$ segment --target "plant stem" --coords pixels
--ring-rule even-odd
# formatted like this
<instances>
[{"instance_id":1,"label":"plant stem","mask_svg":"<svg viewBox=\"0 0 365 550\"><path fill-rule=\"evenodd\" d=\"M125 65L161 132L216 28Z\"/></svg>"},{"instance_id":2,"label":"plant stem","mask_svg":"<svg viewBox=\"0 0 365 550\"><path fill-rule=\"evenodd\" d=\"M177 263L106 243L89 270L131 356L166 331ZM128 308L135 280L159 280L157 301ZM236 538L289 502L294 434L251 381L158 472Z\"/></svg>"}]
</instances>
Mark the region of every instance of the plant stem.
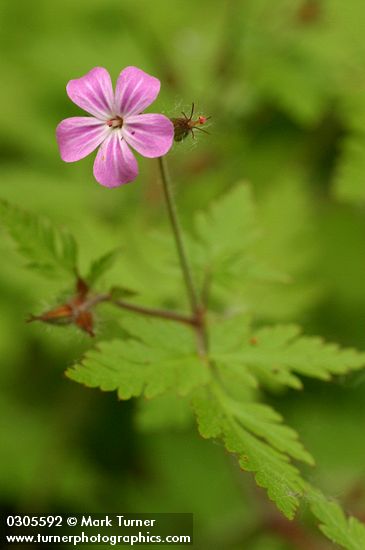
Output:
<instances>
[{"instance_id":1,"label":"plant stem","mask_svg":"<svg viewBox=\"0 0 365 550\"><path fill-rule=\"evenodd\" d=\"M188 297L190 302L191 312L190 316L176 312L165 310L151 308L123 301L124 300L113 299L111 295L107 294L96 295L85 302L83 308L88 309L102 302L109 302L117 306L130 311L144 315L162 318L190 325L195 329L197 339L198 353L206 359L208 346L204 320L204 308L199 299L195 287L191 268L189 264L183 240L182 233L171 188L171 184L164 156L158 158L163 189L170 222L173 232L178 255L186 287Z\"/></svg>"},{"instance_id":2,"label":"plant stem","mask_svg":"<svg viewBox=\"0 0 365 550\"><path fill-rule=\"evenodd\" d=\"M182 232L177 214L176 206L171 188L171 183L165 159L164 157L158 157L162 184L169 217L175 240L177 250L190 303L192 313L195 317L199 316L201 309L192 276L192 272L189 264L182 236Z\"/></svg>"},{"instance_id":3,"label":"plant stem","mask_svg":"<svg viewBox=\"0 0 365 550\"><path fill-rule=\"evenodd\" d=\"M139 313L144 315L157 317L192 325L196 324L195 318L176 312L166 310L158 309L151 308L125 302L121 300L115 300L111 303L113 303L119 307L136 313Z\"/></svg>"},{"instance_id":4,"label":"plant stem","mask_svg":"<svg viewBox=\"0 0 365 550\"><path fill-rule=\"evenodd\" d=\"M196 290L190 265L187 257L176 207L171 187L171 181L169 176L165 158L161 157L158 158L164 195L167 207L169 217L175 240L177 251L190 304L193 321L193 325L195 329L197 340L197 345L200 356L206 358L208 346L207 335L205 328L204 317L204 308L199 299Z\"/></svg>"},{"instance_id":5,"label":"plant stem","mask_svg":"<svg viewBox=\"0 0 365 550\"><path fill-rule=\"evenodd\" d=\"M198 323L195 318L181 313L167 310L151 308L117 299L113 299L109 294L103 294L101 295L96 295L83 304L83 309L87 310L102 302L108 302L126 310L148 316L156 317L179 322L194 326Z\"/></svg>"}]
</instances>

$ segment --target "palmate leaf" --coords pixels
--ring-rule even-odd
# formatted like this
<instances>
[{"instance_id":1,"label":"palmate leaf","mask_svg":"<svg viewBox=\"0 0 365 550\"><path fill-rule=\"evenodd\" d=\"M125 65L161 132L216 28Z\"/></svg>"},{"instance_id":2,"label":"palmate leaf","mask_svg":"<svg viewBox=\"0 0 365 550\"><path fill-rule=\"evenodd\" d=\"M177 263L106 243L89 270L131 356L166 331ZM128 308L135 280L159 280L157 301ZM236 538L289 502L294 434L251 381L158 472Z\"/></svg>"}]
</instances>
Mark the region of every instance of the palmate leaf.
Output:
<instances>
[{"instance_id":1,"label":"palmate leaf","mask_svg":"<svg viewBox=\"0 0 365 550\"><path fill-rule=\"evenodd\" d=\"M106 391L117 391L121 400L143 395L148 398L159 396L162 402L144 410L140 418L142 426L153 428L159 425L183 425L190 419L185 406L190 400L203 438L221 438L228 451L237 455L242 469L254 472L258 485L267 489L269 496L287 517L292 518L307 487L292 459L313 464L313 459L300 442L296 432L283 424L281 416L269 406L255 402L255 385L272 380L299 388L301 383L297 373L326 379L331 374L338 374L365 364L365 355L351 350L341 350L316 338L301 337L296 327L274 327L252 332L246 318L238 317L212 324L209 335L211 349L209 359L203 359L197 354L194 330L179 323L128 315L123 321L123 327L129 335L128 339L100 343L96 349L89 351L80 363L68 369L67 376L80 383ZM177 405L176 395L185 397L182 411L170 412L171 422L166 423L163 418Z\"/></svg>"},{"instance_id":2,"label":"palmate leaf","mask_svg":"<svg viewBox=\"0 0 365 550\"><path fill-rule=\"evenodd\" d=\"M190 328L180 324L135 316L124 319L123 326L130 336L127 340L119 340L98 344L98 348L88 352L82 362L68 369L66 376L89 387L97 387L105 391L117 391L120 398L125 399L142 395L151 398L167 393L165 407L162 414L167 415L174 405L173 394L190 397L198 420L201 434L205 437L221 437L229 451L238 455L242 469L255 472L257 483L267 489L270 497L288 517L292 517L298 504L298 496L303 493L304 483L297 468L289 462L291 458L312 464L313 460L300 443L294 430L282 425L281 418L272 408L243 398L239 401L228 394L215 370L215 366L200 358L196 351L195 333ZM160 407L152 408L149 416L142 417L142 425L151 427L161 424ZM189 419L184 410L183 417L179 416L183 424Z\"/></svg>"},{"instance_id":3,"label":"palmate leaf","mask_svg":"<svg viewBox=\"0 0 365 550\"><path fill-rule=\"evenodd\" d=\"M117 391L120 399L127 399L141 395L151 398L161 394L168 390L172 389L180 395L186 395L195 387L205 383L209 378L208 366L198 356L196 352L196 345L193 332L190 328L176 323L141 317L131 317L123 319L123 328L132 336L127 340L116 340L100 343L97 349L88 352L81 363L69 368L66 373L68 377L89 387L98 387L104 391Z\"/></svg>"},{"instance_id":4,"label":"palmate leaf","mask_svg":"<svg viewBox=\"0 0 365 550\"><path fill-rule=\"evenodd\" d=\"M240 273L250 274L253 269L257 269L252 253L252 246L256 241L259 234L255 219L254 208L250 186L246 183L240 183L218 200L213 203L207 212L199 212L195 218L194 229L195 239L190 242L190 253L198 272L202 274L209 273L215 283L226 282L228 277L236 276Z\"/></svg>"},{"instance_id":5,"label":"palmate leaf","mask_svg":"<svg viewBox=\"0 0 365 550\"><path fill-rule=\"evenodd\" d=\"M250 277L253 270L257 270L257 265L251 253L251 248L258 238L258 230L255 220L254 204L252 199L250 186L246 183L239 183L227 193L213 203L207 211L199 212L195 215L191 234L184 235L188 250L188 254L194 267L194 275L201 287L208 275L214 285L227 285L238 273ZM165 287L171 285L176 295L176 282L181 280L180 267L171 235L152 232L148 237L149 254L154 256L153 269L160 265L165 266L162 274L157 273L158 278L157 285L162 281ZM150 266L143 266L148 270ZM166 272L169 276L167 282Z\"/></svg>"},{"instance_id":6,"label":"palmate leaf","mask_svg":"<svg viewBox=\"0 0 365 550\"><path fill-rule=\"evenodd\" d=\"M308 498L311 510L314 515L320 522L319 526L322 532L332 541L347 550L363 550L365 547L365 525L352 516L346 517L339 504L326 498L320 491L310 488L308 494Z\"/></svg>"},{"instance_id":7,"label":"palmate leaf","mask_svg":"<svg viewBox=\"0 0 365 550\"><path fill-rule=\"evenodd\" d=\"M36 269L45 275L59 276L66 273L74 275L77 267L77 247L74 238L66 231L55 228L49 220L40 216L26 212L0 199L0 222L7 230L16 244L19 251L27 260L29 266Z\"/></svg>"},{"instance_id":8,"label":"palmate leaf","mask_svg":"<svg viewBox=\"0 0 365 550\"><path fill-rule=\"evenodd\" d=\"M240 183L211 206L208 212L201 212L196 215L195 223L196 233L199 240L203 245L205 253L205 258L214 266L220 267L229 259L238 254L243 255L245 247L255 241L258 235L258 229L256 225L254 209L250 186L245 183Z\"/></svg>"},{"instance_id":9,"label":"palmate leaf","mask_svg":"<svg viewBox=\"0 0 365 550\"><path fill-rule=\"evenodd\" d=\"M201 278L200 286L204 286L209 280L209 287L221 301L223 291L224 301L227 301L227 293L232 294L232 289L239 287L241 291L247 281L281 281L286 280L286 275L269 265L258 256L256 246L261 235L256 220L254 204L250 184L241 182L212 204L207 212L200 212L195 216L193 233L195 238L188 238L189 251L196 273Z\"/></svg>"}]
</instances>

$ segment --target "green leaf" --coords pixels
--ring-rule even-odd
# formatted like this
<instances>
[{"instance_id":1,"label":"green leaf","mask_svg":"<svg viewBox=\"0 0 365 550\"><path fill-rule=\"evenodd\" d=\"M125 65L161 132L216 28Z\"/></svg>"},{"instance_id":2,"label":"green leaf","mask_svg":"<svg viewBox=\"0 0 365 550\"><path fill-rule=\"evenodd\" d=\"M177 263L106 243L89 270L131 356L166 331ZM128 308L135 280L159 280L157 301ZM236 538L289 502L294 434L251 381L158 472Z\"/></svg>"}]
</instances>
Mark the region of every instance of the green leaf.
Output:
<instances>
[{"instance_id":1,"label":"green leaf","mask_svg":"<svg viewBox=\"0 0 365 550\"><path fill-rule=\"evenodd\" d=\"M195 231L196 239L190 243L190 252L195 266L202 276L207 275L213 282L226 285L232 277L238 277L243 274L246 278L252 276L258 268L252 253L252 246L258 238L258 229L255 222L254 208L250 186L244 182L237 185L228 193L212 204L207 212L199 212L195 218Z\"/></svg>"},{"instance_id":2,"label":"green leaf","mask_svg":"<svg viewBox=\"0 0 365 550\"><path fill-rule=\"evenodd\" d=\"M234 292L236 300L248 282L286 280L286 276L263 261L257 254L257 244L260 237L260 233L256 220L254 204L250 185L246 183L239 183L212 204L206 212L200 212L195 216L194 231L195 238L188 239L189 255L195 268L195 274L199 281L199 286L207 289L209 295L213 294L221 303L231 299Z\"/></svg>"},{"instance_id":3,"label":"green leaf","mask_svg":"<svg viewBox=\"0 0 365 550\"><path fill-rule=\"evenodd\" d=\"M254 207L252 199L250 185L243 183L237 185L212 205L208 212L201 212L196 215L195 223L196 233L205 255L205 260L208 261L212 269L219 264L227 262L237 255L243 255L245 248L257 239L258 234L255 222Z\"/></svg>"},{"instance_id":4,"label":"green leaf","mask_svg":"<svg viewBox=\"0 0 365 550\"><path fill-rule=\"evenodd\" d=\"M69 369L66 374L77 382L106 391L117 391L121 400L142 395L149 398L163 395L161 402L145 404L139 419L140 425L147 428L166 427L184 424L188 419L185 400L179 413L175 395L190 396L201 434L204 438L221 438L229 452L237 454L242 469L254 472L257 484L267 489L269 497L288 518L292 518L306 489L306 484L292 460L298 460L313 465L314 460L299 441L297 432L282 423L282 417L270 407L254 401L256 382L265 380L265 373L281 383L299 387L300 380L290 372L325 378L334 373L341 373L365 364L365 355L351 350L341 350L316 338L302 337L296 326L281 326L262 329L253 334L246 317L235 317L211 325L209 336L211 350L210 359L205 361L197 355L195 335L191 328L175 322L132 316L123 320L123 327L129 335L129 339L100 343L98 348L88 352L82 362Z\"/></svg>"},{"instance_id":5,"label":"green leaf","mask_svg":"<svg viewBox=\"0 0 365 550\"><path fill-rule=\"evenodd\" d=\"M306 451L298 440L298 434L292 429L282 424L283 419L276 411L269 406L259 403L247 403L241 404L226 398L227 407L239 422L243 426L250 431L263 439L273 447L282 452L287 454L293 458L314 465L314 461L310 454Z\"/></svg>"},{"instance_id":6,"label":"green leaf","mask_svg":"<svg viewBox=\"0 0 365 550\"><path fill-rule=\"evenodd\" d=\"M203 437L222 439L228 451L237 454L242 469L255 472L256 484L267 489L269 497L288 518L292 518L306 489L306 484L299 471L290 461L297 460L313 465L314 460L301 444L295 431L282 423L282 417L269 406L253 401L254 396L250 377L265 382L277 379L279 383L300 387L300 380L291 372L326 379L332 374L342 373L352 368L359 368L365 364L365 354L350 350L341 350L333 344L324 344L321 339L301 336L298 327L290 325L265 328L252 333L248 317L238 316L211 325L209 334L211 367L215 377L206 388L196 390L193 401L193 407L196 414L200 432Z\"/></svg>"},{"instance_id":7,"label":"green leaf","mask_svg":"<svg viewBox=\"0 0 365 550\"><path fill-rule=\"evenodd\" d=\"M144 394L147 397L154 397L171 389L178 394L183 396L189 393L196 387L207 382L209 378L209 372L206 364L197 356L195 337L191 328L173 322L134 316L123 320L123 327L130 335L129 340L117 340L99 343L97 349L90 350L80 363L68 369L66 373L68 377L89 387L97 387L105 391L118 391L118 396L122 399L127 399Z\"/></svg>"},{"instance_id":8,"label":"green leaf","mask_svg":"<svg viewBox=\"0 0 365 550\"><path fill-rule=\"evenodd\" d=\"M103 255L92 262L90 266L88 274L85 278L87 282L90 287L94 287L95 285L100 279L114 264L116 260L120 253L120 249L118 248Z\"/></svg>"},{"instance_id":9,"label":"green leaf","mask_svg":"<svg viewBox=\"0 0 365 550\"><path fill-rule=\"evenodd\" d=\"M222 438L228 451L238 455L239 463L242 469L255 472L256 481L258 485L267 489L269 497L288 518L292 518L299 504L299 497L303 495L305 484L297 468L290 463L290 456L299 458L308 462L312 462L310 455L304 450L298 442L294 431L279 424L279 417L270 409L257 404L248 403L236 404L229 400L218 385L212 384L210 389L197 390L193 403L201 435L206 438ZM265 439L275 443L275 448L266 442ZM268 434L272 429L272 436ZM283 452L276 449L281 448Z\"/></svg>"},{"instance_id":10,"label":"green leaf","mask_svg":"<svg viewBox=\"0 0 365 550\"><path fill-rule=\"evenodd\" d=\"M324 342L321 338L315 337L302 336L300 328L294 325L279 325L260 329L254 332L250 332L247 318L238 316L221 323L212 324L210 340L212 345L211 356L213 360L225 365L227 371L233 367L240 366L251 374L264 384L280 384L299 389L303 385L297 375L301 375L326 380L330 379L332 375L340 375L356 369L362 368L365 364L365 354L352 349L341 349L338 345Z\"/></svg>"},{"instance_id":11,"label":"green leaf","mask_svg":"<svg viewBox=\"0 0 365 550\"><path fill-rule=\"evenodd\" d=\"M319 526L321 530L329 539L347 550L363 550L365 547L365 525L352 516L346 517L343 511L337 502L329 500L318 490L310 488L308 495L309 504L312 512L320 522Z\"/></svg>"},{"instance_id":12,"label":"green leaf","mask_svg":"<svg viewBox=\"0 0 365 550\"><path fill-rule=\"evenodd\" d=\"M27 259L29 267L36 269L45 275L49 275L58 276L67 273L75 275L77 264L77 247L74 238L66 231L55 228L48 219L39 216L35 214L26 212L0 199L0 218L1 222L5 227L15 242L20 253Z\"/></svg>"}]
</instances>

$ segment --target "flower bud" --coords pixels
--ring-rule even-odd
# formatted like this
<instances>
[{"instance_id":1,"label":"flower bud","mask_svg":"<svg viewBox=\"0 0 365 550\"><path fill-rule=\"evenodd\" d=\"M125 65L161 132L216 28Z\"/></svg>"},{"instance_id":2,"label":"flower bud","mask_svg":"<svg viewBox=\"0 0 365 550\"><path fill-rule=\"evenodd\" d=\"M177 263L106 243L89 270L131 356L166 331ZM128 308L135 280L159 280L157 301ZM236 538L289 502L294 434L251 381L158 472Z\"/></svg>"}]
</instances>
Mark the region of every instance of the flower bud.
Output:
<instances>
[{"instance_id":1,"label":"flower bud","mask_svg":"<svg viewBox=\"0 0 365 550\"><path fill-rule=\"evenodd\" d=\"M86 332L91 336L94 336L93 325L93 317L88 305L87 298L89 289L85 281L78 277L76 285L76 294L67 302L43 313L39 315L31 315L28 320L28 322L39 321L55 325L67 325L74 324L82 330Z\"/></svg>"},{"instance_id":2,"label":"flower bud","mask_svg":"<svg viewBox=\"0 0 365 550\"><path fill-rule=\"evenodd\" d=\"M65 325L73 323L73 311L72 307L68 304L64 304L51 310L45 312L39 315L31 315L28 320L28 322L37 321L41 321L52 324L61 325Z\"/></svg>"},{"instance_id":3,"label":"flower bud","mask_svg":"<svg viewBox=\"0 0 365 550\"><path fill-rule=\"evenodd\" d=\"M210 117L207 117L202 115L198 116L195 120L193 120L194 110L194 104L193 102L191 112L189 118L183 111L182 113L183 117L171 118L171 120L174 126L174 140L178 142L183 140L190 134L195 138L194 130L198 130L208 134L208 132L198 126L204 125Z\"/></svg>"}]
</instances>

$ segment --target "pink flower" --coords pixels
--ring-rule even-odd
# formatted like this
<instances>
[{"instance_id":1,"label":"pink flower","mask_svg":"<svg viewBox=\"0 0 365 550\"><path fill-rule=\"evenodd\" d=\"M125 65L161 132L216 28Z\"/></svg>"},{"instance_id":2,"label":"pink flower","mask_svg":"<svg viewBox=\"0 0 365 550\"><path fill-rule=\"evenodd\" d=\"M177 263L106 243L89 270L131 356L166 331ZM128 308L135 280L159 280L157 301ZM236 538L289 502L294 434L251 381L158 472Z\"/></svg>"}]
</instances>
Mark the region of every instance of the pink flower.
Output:
<instances>
[{"instance_id":1,"label":"pink flower","mask_svg":"<svg viewBox=\"0 0 365 550\"><path fill-rule=\"evenodd\" d=\"M151 158L163 156L172 146L174 135L173 124L168 118L160 114L141 114L158 96L160 89L160 81L135 67L127 67L119 74L114 95L109 73L105 68L97 67L79 79L69 81L67 88L67 94L74 103L92 115L91 117L74 117L63 120L57 127L56 134L62 160L66 162L75 162L87 156L99 146L93 169L96 180L103 186L115 187L133 180L139 175L137 162L129 146L133 147L141 155Z\"/></svg>"}]
</instances>

